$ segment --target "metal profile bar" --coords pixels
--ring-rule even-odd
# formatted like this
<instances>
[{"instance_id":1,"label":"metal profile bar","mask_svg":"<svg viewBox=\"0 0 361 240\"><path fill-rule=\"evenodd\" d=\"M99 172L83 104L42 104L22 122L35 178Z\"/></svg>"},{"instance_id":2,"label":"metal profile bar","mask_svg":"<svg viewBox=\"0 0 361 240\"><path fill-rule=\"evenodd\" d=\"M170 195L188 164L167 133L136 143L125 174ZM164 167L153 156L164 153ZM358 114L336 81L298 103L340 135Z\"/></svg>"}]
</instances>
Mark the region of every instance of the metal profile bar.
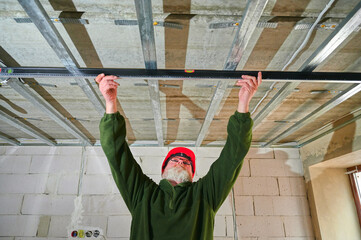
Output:
<instances>
[{"instance_id":1,"label":"metal profile bar","mask_svg":"<svg viewBox=\"0 0 361 240\"><path fill-rule=\"evenodd\" d=\"M268 0L260 0L256 1L248 1L244 14L240 23L229 53L227 58L223 69L226 71L235 71L241 59L250 39L254 32L260 19L264 9L268 2ZM225 93L227 82L221 80L218 84L211 101L206 116L199 133L196 142L196 146L200 146L207 132L216 112L219 108L219 106L223 98ZM239 74L238 78L241 76Z\"/></svg>"},{"instance_id":2,"label":"metal profile bar","mask_svg":"<svg viewBox=\"0 0 361 240\"><path fill-rule=\"evenodd\" d=\"M355 120L361 119L361 114L358 114L358 115L351 119L347 121L336 127L330 129L308 140L298 144L298 146L299 148L304 146L312 142L317 140L326 135L330 133L338 130L351 123L357 121Z\"/></svg>"},{"instance_id":3,"label":"metal profile bar","mask_svg":"<svg viewBox=\"0 0 361 240\"><path fill-rule=\"evenodd\" d=\"M80 76L77 62L57 30L39 1L40 0L18 0L18 1L24 9L45 39L55 52L68 71L75 76ZM74 77L79 86L84 92L100 114L103 115L105 111L105 107L103 103L95 91L90 84L89 80L79 77Z\"/></svg>"},{"instance_id":4,"label":"metal profile bar","mask_svg":"<svg viewBox=\"0 0 361 240\"><path fill-rule=\"evenodd\" d=\"M361 23L361 1L340 24L327 38L317 49L305 62L299 69L298 71L305 72L311 72L320 64L339 47L342 43ZM254 118L254 127L256 127L264 118L270 114L270 112L277 108L282 101L292 92L294 88L298 86L298 83L286 83L279 91Z\"/></svg>"},{"instance_id":5,"label":"metal profile bar","mask_svg":"<svg viewBox=\"0 0 361 240\"><path fill-rule=\"evenodd\" d=\"M11 116L4 112L5 111L0 110L0 120L1 120L14 127L36 138L44 142L48 145L52 145L55 146L56 144L56 142L46 137L46 136L39 132L26 125L17 119Z\"/></svg>"},{"instance_id":6,"label":"metal profile bar","mask_svg":"<svg viewBox=\"0 0 361 240\"><path fill-rule=\"evenodd\" d=\"M91 141L79 130L69 121L66 121L64 117L55 109L49 104L41 99L29 89L25 87L23 83L21 83L19 79L16 79L12 78L6 83L9 85L16 91L30 102L36 107L43 111L45 113L53 120L62 127L68 132L85 143L87 145L92 145Z\"/></svg>"},{"instance_id":7,"label":"metal profile bar","mask_svg":"<svg viewBox=\"0 0 361 240\"><path fill-rule=\"evenodd\" d=\"M146 69L157 69L156 51L154 33L151 0L135 0L135 4L137 17L143 53L145 64ZM162 121L160 104L159 87L158 80L153 80L148 80L148 86L150 97L154 118L157 137L159 146L164 147Z\"/></svg>"},{"instance_id":8,"label":"metal profile bar","mask_svg":"<svg viewBox=\"0 0 361 240\"><path fill-rule=\"evenodd\" d=\"M83 78L95 78L98 74L103 73L107 75L115 75L123 79L142 79L183 80L224 80L233 82L238 79L242 75L248 75L257 76L258 72L256 71L231 71L209 70L194 70L190 71L166 69L120 69L98 68L80 68L79 71ZM268 82L278 81L279 82L305 82L314 83L318 82L329 83L361 83L361 73L353 72L316 72L274 71L263 71L262 74L263 81ZM68 78L72 79L75 77L64 68L30 67L7 67L3 68L0 68L0 78Z\"/></svg>"},{"instance_id":9,"label":"metal profile bar","mask_svg":"<svg viewBox=\"0 0 361 240\"><path fill-rule=\"evenodd\" d=\"M268 147L274 143L279 141L280 140L296 131L322 115L334 107L345 101L354 95L361 91L361 84L354 84L348 88L344 91L333 98L309 114L292 126L282 133L263 145L262 147Z\"/></svg>"},{"instance_id":10,"label":"metal profile bar","mask_svg":"<svg viewBox=\"0 0 361 240\"><path fill-rule=\"evenodd\" d=\"M21 143L17 140L13 138L10 138L1 133L0 134L0 139L1 139L12 145L19 146L20 144Z\"/></svg>"}]
</instances>

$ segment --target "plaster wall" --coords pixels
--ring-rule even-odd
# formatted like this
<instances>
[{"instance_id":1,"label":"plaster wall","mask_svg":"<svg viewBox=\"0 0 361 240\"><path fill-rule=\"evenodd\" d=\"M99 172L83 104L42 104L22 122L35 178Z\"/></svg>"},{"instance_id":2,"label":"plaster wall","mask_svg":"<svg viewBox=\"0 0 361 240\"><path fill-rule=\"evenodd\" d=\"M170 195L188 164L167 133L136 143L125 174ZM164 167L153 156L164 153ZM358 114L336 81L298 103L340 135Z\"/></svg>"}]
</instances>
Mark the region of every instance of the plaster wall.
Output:
<instances>
[{"instance_id":1,"label":"plaster wall","mask_svg":"<svg viewBox=\"0 0 361 240\"><path fill-rule=\"evenodd\" d=\"M82 194L83 218L80 225L97 227L103 229L106 239L129 239L131 217L113 181L105 156L100 147L9 147L1 146L0 154L0 240L8 240L63 239L67 238L67 229L71 220L71 215L74 211L74 204L78 191ZM289 240L310 240L314 238L304 180L302 175L303 170L299 155L298 149L251 149L244 162L242 170L234 188L235 192L236 222L239 239L252 240L276 239ZM160 179L160 165L169 148L155 148L131 147L133 154L145 173L158 183ZM227 198L217 214L215 219L214 240L234 239L231 197ZM195 180L207 173L210 166L216 159L222 149L217 147L209 148L193 148L197 158L197 170ZM78 185L82 162L84 161L84 173L80 190Z\"/></svg>"},{"instance_id":2,"label":"plaster wall","mask_svg":"<svg viewBox=\"0 0 361 240\"><path fill-rule=\"evenodd\" d=\"M322 239L341 239L346 240L361 239L361 233L355 206L349 181L348 176L345 175L346 169L340 168L327 168L311 167L310 172L312 181L312 186L320 230Z\"/></svg>"},{"instance_id":3,"label":"plaster wall","mask_svg":"<svg viewBox=\"0 0 361 240\"><path fill-rule=\"evenodd\" d=\"M306 145L300 149L300 152L305 172L305 177L309 202L316 239L361 239L360 229L348 178L344 173L346 168L361 164L360 153L361 155L361 120L357 120L311 143ZM332 127L336 127L355 116L350 115L334 123Z\"/></svg>"}]
</instances>

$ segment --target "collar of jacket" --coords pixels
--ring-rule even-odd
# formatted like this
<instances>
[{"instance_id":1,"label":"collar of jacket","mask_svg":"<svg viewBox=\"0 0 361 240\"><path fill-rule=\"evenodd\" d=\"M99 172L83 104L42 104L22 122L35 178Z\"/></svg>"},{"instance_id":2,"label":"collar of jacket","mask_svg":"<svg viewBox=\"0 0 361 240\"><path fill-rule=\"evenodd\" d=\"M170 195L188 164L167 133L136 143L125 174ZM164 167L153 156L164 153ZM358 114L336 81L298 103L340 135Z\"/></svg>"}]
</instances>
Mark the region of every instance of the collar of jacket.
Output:
<instances>
[{"instance_id":1,"label":"collar of jacket","mask_svg":"<svg viewBox=\"0 0 361 240\"><path fill-rule=\"evenodd\" d=\"M177 185L173 187L171 183L167 180L166 179L162 179L159 183L160 188L165 192L171 195L173 195L175 191L176 188L180 188L184 189L189 186L192 185L192 182L184 182Z\"/></svg>"}]
</instances>

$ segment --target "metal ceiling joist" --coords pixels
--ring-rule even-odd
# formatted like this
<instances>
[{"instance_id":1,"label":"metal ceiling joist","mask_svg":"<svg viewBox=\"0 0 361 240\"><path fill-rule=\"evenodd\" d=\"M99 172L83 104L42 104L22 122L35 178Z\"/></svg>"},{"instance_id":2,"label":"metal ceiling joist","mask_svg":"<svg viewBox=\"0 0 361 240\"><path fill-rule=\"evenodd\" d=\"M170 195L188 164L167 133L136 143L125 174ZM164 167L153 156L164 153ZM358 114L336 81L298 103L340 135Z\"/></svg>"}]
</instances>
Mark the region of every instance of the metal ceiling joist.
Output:
<instances>
[{"instance_id":1,"label":"metal ceiling joist","mask_svg":"<svg viewBox=\"0 0 361 240\"><path fill-rule=\"evenodd\" d=\"M78 64L72 54L54 25L39 1L40 0L18 0L18 1L24 9L43 36L47 41L69 72L75 76L79 76ZM105 111L105 107L97 94L91 85L88 79L78 77L73 78L76 80L79 86L84 92L95 107L99 114L103 115Z\"/></svg>"},{"instance_id":2,"label":"metal ceiling joist","mask_svg":"<svg viewBox=\"0 0 361 240\"><path fill-rule=\"evenodd\" d=\"M115 75L122 79L136 80L143 79L180 80L184 81L189 80L223 80L233 82L239 79L240 75L248 75L257 76L258 72L256 71L230 71L208 70L194 70L190 73L184 70L162 69L151 70L149 69L119 69L97 68L80 68L79 70L83 77L91 78L95 78L98 74L103 73L107 75ZM262 71L262 77L264 82L272 82L276 81L281 82L303 82L314 83L318 82L329 83L361 83L361 73L353 72L313 72L269 71ZM58 78L69 78L73 79L73 75L65 68L23 67L7 68L0 68L0 78Z\"/></svg>"},{"instance_id":3,"label":"metal ceiling joist","mask_svg":"<svg viewBox=\"0 0 361 240\"><path fill-rule=\"evenodd\" d=\"M1 139L12 145L19 146L20 144L20 142L15 139L12 139L6 136L1 133L0 134L0 139Z\"/></svg>"},{"instance_id":4,"label":"metal ceiling joist","mask_svg":"<svg viewBox=\"0 0 361 240\"><path fill-rule=\"evenodd\" d=\"M360 91L361 91L361 84L354 84L348 88L315 110L302 119L282 133L263 145L262 147L268 147L274 143L276 143L280 140L293 133L299 129L313 121L325 113L351 97Z\"/></svg>"},{"instance_id":5,"label":"metal ceiling joist","mask_svg":"<svg viewBox=\"0 0 361 240\"><path fill-rule=\"evenodd\" d=\"M311 72L320 64L339 47L342 43L361 23L361 1L329 36L305 62L299 69L298 71L307 72ZM288 95L297 87L299 83L294 82L292 83L286 83L278 92L254 118L254 128L266 117L270 114L271 111L275 110Z\"/></svg>"},{"instance_id":6,"label":"metal ceiling joist","mask_svg":"<svg viewBox=\"0 0 361 240\"><path fill-rule=\"evenodd\" d=\"M251 37L253 33L256 28L263 11L267 4L268 0L259 0L255 1L248 1L248 2L241 21L237 29L237 31L228 56L224 66L224 70L229 71L235 71L241 59ZM197 147L201 145L203 140L207 133L210 125L219 106L223 98L228 85L228 81L219 81L216 88L209 106L207 113L196 141L196 145Z\"/></svg>"},{"instance_id":7,"label":"metal ceiling joist","mask_svg":"<svg viewBox=\"0 0 361 240\"><path fill-rule=\"evenodd\" d=\"M47 102L41 99L29 89L18 79L12 78L8 80L7 85L9 85L16 91L30 102L36 107L41 110L45 113L53 120L71 134L75 137L83 141L85 145L92 145L91 141L75 126L70 121L64 120L67 119L63 116Z\"/></svg>"},{"instance_id":8,"label":"metal ceiling joist","mask_svg":"<svg viewBox=\"0 0 361 240\"><path fill-rule=\"evenodd\" d=\"M23 123L17 119L0 110L0 119L10 125L32 136L44 142L48 145L52 145L55 146L56 144L56 142L46 137L46 136L39 132L31 128Z\"/></svg>"},{"instance_id":9,"label":"metal ceiling joist","mask_svg":"<svg viewBox=\"0 0 361 240\"><path fill-rule=\"evenodd\" d=\"M312 138L305 141L299 142L298 146L299 148L304 146L319 139L324 136L330 133L338 130L359 119L361 119L361 114L358 114L353 118L343 123L336 127L334 127L323 132Z\"/></svg>"},{"instance_id":10,"label":"metal ceiling joist","mask_svg":"<svg viewBox=\"0 0 361 240\"><path fill-rule=\"evenodd\" d=\"M137 14L139 30L141 39L143 53L145 64L146 69L157 69L156 51L154 33L152 13L152 6L150 0L135 0L136 14ZM164 147L162 121L160 103L159 89L159 85L158 80L148 80L148 86L150 97L154 118L157 137L159 146Z\"/></svg>"}]
</instances>

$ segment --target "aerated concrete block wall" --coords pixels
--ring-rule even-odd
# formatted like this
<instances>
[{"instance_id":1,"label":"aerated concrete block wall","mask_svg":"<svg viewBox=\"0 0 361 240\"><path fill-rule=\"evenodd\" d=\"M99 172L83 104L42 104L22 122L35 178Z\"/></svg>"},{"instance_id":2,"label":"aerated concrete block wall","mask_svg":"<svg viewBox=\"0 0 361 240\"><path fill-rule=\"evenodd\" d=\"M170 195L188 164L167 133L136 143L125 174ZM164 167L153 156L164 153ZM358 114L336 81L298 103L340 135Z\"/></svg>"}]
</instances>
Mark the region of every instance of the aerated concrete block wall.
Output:
<instances>
[{"instance_id":1,"label":"aerated concrete block wall","mask_svg":"<svg viewBox=\"0 0 361 240\"><path fill-rule=\"evenodd\" d=\"M100 147L0 147L0 240L7 240L64 239L68 237L67 228L69 226L74 208L74 202L79 190L82 195L83 215L81 225L101 228L104 232L106 239L129 239L131 217L113 181L105 156ZM307 240L314 239L304 181L302 165L299 156L298 149L251 149L244 162L243 168L235 185L236 222L239 239L246 240L262 240L266 239L283 240ZM160 166L169 148L151 148L136 147L132 148L133 154L145 173L159 183L160 177ZM217 213L214 234L216 240L234 239L234 234L231 198L229 197ZM220 153L221 148L201 148L193 148L197 157L197 171L195 180L207 173L210 166ZM82 162L86 163L83 168L84 176L80 178Z\"/></svg>"}]
</instances>

